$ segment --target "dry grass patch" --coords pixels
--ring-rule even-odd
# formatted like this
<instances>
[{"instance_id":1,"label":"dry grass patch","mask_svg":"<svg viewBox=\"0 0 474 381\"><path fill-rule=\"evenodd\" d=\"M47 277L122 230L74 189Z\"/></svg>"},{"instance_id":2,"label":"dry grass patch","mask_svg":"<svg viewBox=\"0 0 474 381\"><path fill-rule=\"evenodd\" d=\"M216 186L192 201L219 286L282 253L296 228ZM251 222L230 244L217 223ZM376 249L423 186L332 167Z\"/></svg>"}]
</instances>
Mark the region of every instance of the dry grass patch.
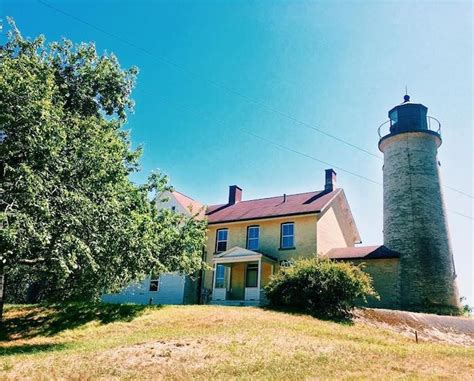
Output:
<instances>
[{"instance_id":1,"label":"dry grass patch","mask_svg":"<svg viewBox=\"0 0 474 381\"><path fill-rule=\"evenodd\" d=\"M50 334L37 327L36 334L17 335L0 343L0 378L5 379L201 379L258 379L330 378L334 379L427 378L471 379L474 372L474 348L440 343L416 343L405 336L364 323L344 324L319 320L309 316L262 310L257 308L202 306L170 306L161 308L145 308L127 319L84 319L82 325L74 324L72 328L65 327ZM7 322L33 309L40 314L54 314L54 310L46 311L34 305L25 309L11 308L7 310Z\"/></svg>"}]
</instances>

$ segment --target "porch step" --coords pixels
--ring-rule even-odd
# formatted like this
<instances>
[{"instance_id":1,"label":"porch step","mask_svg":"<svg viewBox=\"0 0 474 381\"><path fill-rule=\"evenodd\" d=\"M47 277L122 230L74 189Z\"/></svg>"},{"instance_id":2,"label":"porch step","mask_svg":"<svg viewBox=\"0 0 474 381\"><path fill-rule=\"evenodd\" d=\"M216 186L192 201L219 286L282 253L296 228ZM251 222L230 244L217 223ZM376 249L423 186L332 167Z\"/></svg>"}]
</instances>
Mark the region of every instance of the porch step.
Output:
<instances>
[{"instance_id":1,"label":"porch step","mask_svg":"<svg viewBox=\"0 0 474 381\"><path fill-rule=\"evenodd\" d=\"M214 300L209 302L209 304L213 305L234 306L262 306L266 304L264 301L254 300Z\"/></svg>"}]
</instances>

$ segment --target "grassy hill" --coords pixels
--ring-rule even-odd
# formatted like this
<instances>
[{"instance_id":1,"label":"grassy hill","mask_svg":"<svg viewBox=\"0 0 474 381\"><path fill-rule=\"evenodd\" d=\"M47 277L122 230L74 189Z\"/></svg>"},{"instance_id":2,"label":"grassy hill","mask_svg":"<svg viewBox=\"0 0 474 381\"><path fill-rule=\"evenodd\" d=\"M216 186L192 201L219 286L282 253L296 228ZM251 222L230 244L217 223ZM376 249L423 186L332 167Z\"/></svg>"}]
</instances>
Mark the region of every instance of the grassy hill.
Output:
<instances>
[{"instance_id":1,"label":"grassy hill","mask_svg":"<svg viewBox=\"0 0 474 381\"><path fill-rule=\"evenodd\" d=\"M376 326L367 321L351 323L341 323L319 320L309 316L270 311L256 308L206 306L177 306L157 307L77 304L50 306L7 306L6 320L1 332L0 343L0 379L152 379L203 379L254 378L277 379L326 378L365 378L376 379L399 378L427 378L472 379L474 372L474 347L426 342L415 343L414 339Z\"/></svg>"}]
</instances>

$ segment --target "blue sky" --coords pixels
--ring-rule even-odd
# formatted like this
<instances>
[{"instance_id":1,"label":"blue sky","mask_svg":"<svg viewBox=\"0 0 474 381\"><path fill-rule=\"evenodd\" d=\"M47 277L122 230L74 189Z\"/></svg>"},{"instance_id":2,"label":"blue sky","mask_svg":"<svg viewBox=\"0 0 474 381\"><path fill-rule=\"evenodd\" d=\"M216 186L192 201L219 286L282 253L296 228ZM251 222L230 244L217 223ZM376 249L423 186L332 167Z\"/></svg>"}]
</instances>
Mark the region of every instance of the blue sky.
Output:
<instances>
[{"instance_id":1,"label":"blue sky","mask_svg":"<svg viewBox=\"0 0 474 381\"><path fill-rule=\"evenodd\" d=\"M243 187L245 199L322 189L326 165L267 142L285 146L378 182L382 182L382 161L307 127L314 127L351 143L379 156L377 126L387 119L387 110L402 101L406 84L413 101L422 102L443 125L443 142L439 154L444 184L473 195L473 134L472 129L473 75L472 6L470 2L411 2L171 1L74 1L40 0L70 15L56 11L38 1L0 0L1 18L13 16L24 35L32 37L42 33L51 41L64 36L76 42L94 40L99 51L115 52L124 68L135 64L140 70L134 96L136 108L128 123L134 145L143 144L142 172L133 178L142 182L151 170L159 169L168 174L177 189L205 203L225 203L230 183ZM474 273L472 228L473 199L445 187L445 197L461 295L474 304ZM382 187L338 169L338 186L344 188L365 245L382 243Z\"/></svg>"}]
</instances>

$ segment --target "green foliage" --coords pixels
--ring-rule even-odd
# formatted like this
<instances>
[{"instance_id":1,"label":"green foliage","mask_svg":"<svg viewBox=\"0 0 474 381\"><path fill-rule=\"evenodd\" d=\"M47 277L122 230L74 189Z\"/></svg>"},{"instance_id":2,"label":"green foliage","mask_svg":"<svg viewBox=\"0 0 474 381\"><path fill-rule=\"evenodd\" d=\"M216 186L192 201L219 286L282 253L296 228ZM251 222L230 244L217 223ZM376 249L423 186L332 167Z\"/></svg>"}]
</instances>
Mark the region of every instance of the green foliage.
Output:
<instances>
[{"instance_id":1,"label":"green foliage","mask_svg":"<svg viewBox=\"0 0 474 381\"><path fill-rule=\"evenodd\" d=\"M358 267L347 263L312 258L296 260L293 266L283 268L271 278L270 283L264 288L271 305L277 307L286 307L293 308L321 316L336 317L343 317L348 315L358 301L366 301L367 296L377 296L372 287L371 278Z\"/></svg>"},{"instance_id":2,"label":"green foliage","mask_svg":"<svg viewBox=\"0 0 474 381\"><path fill-rule=\"evenodd\" d=\"M130 97L138 69L123 70L113 54L98 54L93 43L76 45L67 40L46 45L42 36L31 41L23 38L11 19L8 42L0 49L0 129L7 136L0 145L1 168L0 211L0 262L11 279L26 279L42 286L40 299L54 300L96 298L103 292L111 292L151 272L176 271L191 274L203 266L201 256L205 238L205 222L166 211L159 212L150 198L169 188L166 177L158 173L151 175L147 184L139 187L130 181L129 174L137 170L141 149L131 150L128 134L123 129L127 114L134 105Z\"/></svg>"},{"instance_id":3,"label":"green foliage","mask_svg":"<svg viewBox=\"0 0 474 381\"><path fill-rule=\"evenodd\" d=\"M467 302L467 298L465 297L461 297L460 300L461 307L460 310L459 315L470 316L474 314L474 307L471 307Z\"/></svg>"}]
</instances>

